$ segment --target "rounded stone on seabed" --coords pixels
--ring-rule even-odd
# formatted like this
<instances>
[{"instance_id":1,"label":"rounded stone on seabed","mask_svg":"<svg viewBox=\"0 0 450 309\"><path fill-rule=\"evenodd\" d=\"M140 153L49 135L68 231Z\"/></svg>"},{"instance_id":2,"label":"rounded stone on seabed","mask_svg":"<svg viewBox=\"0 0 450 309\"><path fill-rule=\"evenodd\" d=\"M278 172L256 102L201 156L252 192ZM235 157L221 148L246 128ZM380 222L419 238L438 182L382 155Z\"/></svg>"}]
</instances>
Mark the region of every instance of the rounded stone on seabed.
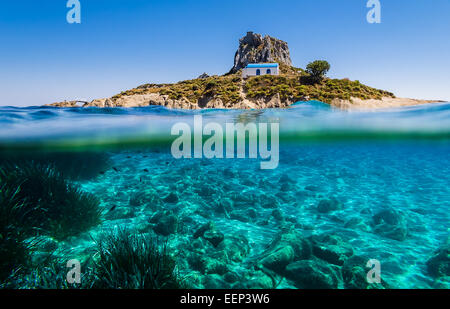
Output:
<instances>
[{"instance_id":1,"label":"rounded stone on seabed","mask_svg":"<svg viewBox=\"0 0 450 309\"><path fill-rule=\"evenodd\" d=\"M294 282L295 286L302 289L334 289L339 288L342 284L342 278L338 268L336 266L332 266L321 260L302 260L289 264L286 268L286 277Z\"/></svg>"},{"instance_id":2,"label":"rounded stone on seabed","mask_svg":"<svg viewBox=\"0 0 450 309\"><path fill-rule=\"evenodd\" d=\"M278 249L267 256L261 260L261 264L265 267L274 271L280 274L284 272L286 266L291 263L294 259L295 254L293 248L290 246L286 246Z\"/></svg>"},{"instance_id":3,"label":"rounded stone on seabed","mask_svg":"<svg viewBox=\"0 0 450 309\"><path fill-rule=\"evenodd\" d=\"M320 213L326 213L342 209L343 205L334 197L329 198L331 199L325 199L320 201L317 208Z\"/></svg>"},{"instance_id":4,"label":"rounded stone on seabed","mask_svg":"<svg viewBox=\"0 0 450 309\"><path fill-rule=\"evenodd\" d=\"M203 237L205 239L211 243L214 247L217 247L224 239L224 234L220 232L213 230L208 230L204 232Z\"/></svg>"}]
</instances>

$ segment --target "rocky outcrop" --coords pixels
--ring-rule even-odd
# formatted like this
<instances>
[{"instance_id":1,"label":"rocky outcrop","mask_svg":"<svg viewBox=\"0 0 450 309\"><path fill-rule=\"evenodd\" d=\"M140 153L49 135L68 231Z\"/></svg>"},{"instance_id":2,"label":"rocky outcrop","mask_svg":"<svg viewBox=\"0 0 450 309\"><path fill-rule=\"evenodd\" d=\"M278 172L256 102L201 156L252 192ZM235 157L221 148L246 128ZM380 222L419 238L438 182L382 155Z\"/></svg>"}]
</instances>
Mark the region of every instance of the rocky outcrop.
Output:
<instances>
[{"instance_id":1,"label":"rocky outcrop","mask_svg":"<svg viewBox=\"0 0 450 309\"><path fill-rule=\"evenodd\" d=\"M291 67L292 63L289 50L287 43L278 39L268 36L262 37L262 35L251 32L248 32L247 35L240 39L239 43L239 47L235 55L234 65L230 72L231 73L235 73L246 66L250 63L263 63L276 62Z\"/></svg>"},{"instance_id":2,"label":"rocky outcrop","mask_svg":"<svg viewBox=\"0 0 450 309\"><path fill-rule=\"evenodd\" d=\"M110 98L106 99L97 99L83 105L82 107L98 107L102 108L109 107L123 107L127 108L148 106L153 105L162 106L173 109L211 109L215 108L222 109L252 109L275 108L285 108L291 105L295 101L291 100L281 100L279 93L271 97L257 98L246 98L245 94L239 102L235 103L225 102L221 99L216 97L203 97L197 102L191 102L186 98L176 99L172 99L167 95L163 95L159 93L150 94L123 96L117 99ZM71 104L70 102L65 101L58 103L54 103L46 106L59 107L79 107L75 104Z\"/></svg>"},{"instance_id":3,"label":"rocky outcrop","mask_svg":"<svg viewBox=\"0 0 450 309\"><path fill-rule=\"evenodd\" d=\"M211 77L206 73L201 74L198 78L199 79L205 79Z\"/></svg>"}]
</instances>

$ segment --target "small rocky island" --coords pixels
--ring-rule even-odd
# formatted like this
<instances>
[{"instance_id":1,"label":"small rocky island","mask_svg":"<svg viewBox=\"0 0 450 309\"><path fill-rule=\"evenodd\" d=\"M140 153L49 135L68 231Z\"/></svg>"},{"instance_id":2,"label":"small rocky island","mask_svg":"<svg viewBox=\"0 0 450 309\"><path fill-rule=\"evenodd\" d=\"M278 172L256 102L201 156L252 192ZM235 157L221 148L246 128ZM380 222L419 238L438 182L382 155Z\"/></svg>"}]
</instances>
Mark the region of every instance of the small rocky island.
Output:
<instances>
[{"instance_id":1,"label":"small rocky island","mask_svg":"<svg viewBox=\"0 0 450 309\"><path fill-rule=\"evenodd\" d=\"M348 79L330 79L325 76L325 70L320 78L313 78L311 70L293 67L291 59L288 44L282 40L249 32L239 42L232 69L227 74L220 76L209 76L206 72L196 79L184 81L172 84L146 84L130 90L125 91L110 98L96 99L90 102L70 101L59 102L47 105L55 107L79 107L80 102L82 107L139 107L153 105L164 106L168 108L195 109L211 108L242 109L285 108L298 101L318 100L342 109L359 108L380 108L422 104L437 101L431 101L397 98L390 92L373 88ZM280 75L265 75L242 78L242 71L247 65L254 63L279 63Z\"/></svg>"}]
</instances>

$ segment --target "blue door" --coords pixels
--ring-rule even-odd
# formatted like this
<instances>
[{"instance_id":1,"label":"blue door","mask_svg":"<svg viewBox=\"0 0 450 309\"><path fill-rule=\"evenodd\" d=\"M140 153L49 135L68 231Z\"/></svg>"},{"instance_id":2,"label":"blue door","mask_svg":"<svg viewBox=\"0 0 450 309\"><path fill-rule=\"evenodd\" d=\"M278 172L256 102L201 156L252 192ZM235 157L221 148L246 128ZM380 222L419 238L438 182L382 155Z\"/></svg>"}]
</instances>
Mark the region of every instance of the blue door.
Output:
<instances>
[{"instance_id":1,"label":"blue door","mask_svg":"<svg viewBox=\"0 0 450 309\"><path fill-rule=\"evenodd\" d=\"M267 69L266 74L270 74L269 75L271 74L271 69Z\"/></svg>"},{"instance_id":2,"label":"blue door","mask_svg":"<svg viewBox=\"0 0 450 309\"><path fill-rule=\"evenodd\" d=\"M257 76L261 75L261 70L259 69L256 70L256 74Z\"/></svg>"}]
</instances>

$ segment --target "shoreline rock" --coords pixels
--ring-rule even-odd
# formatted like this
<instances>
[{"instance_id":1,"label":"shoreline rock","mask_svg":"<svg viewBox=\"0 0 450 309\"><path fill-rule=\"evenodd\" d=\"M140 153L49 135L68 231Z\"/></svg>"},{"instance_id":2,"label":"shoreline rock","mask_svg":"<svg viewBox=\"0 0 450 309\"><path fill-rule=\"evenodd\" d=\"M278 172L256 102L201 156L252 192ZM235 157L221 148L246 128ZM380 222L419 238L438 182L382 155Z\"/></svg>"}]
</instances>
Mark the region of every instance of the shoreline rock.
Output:
<instances>
[{"instance_id":1,"label":"shoreline rock","mask_svg":"<svg viewBox=\"0 0 450 309\"><path fill-rule=\"evenodd\" d=\"M288 108L294 103L294 100L282 100L278 94L270 97L258 98L249 98L245 96L240 102L231 104L230 105L218 98L203 98L199 104L193 103L185 98L177 100L170 99L168 95L162 95L158 93L124 96L115 100L111 98L96 99L81 106L76 105L78 101L68 101L52 103L44 106L62 108L84 108L88 107L109 108L114 108L116 107L129 108L151 106L162 106L171 109L185 109L189 110L210 109L258 109L281 108ZM380 100L371 99L367 100L353 98L349 100L334 99L330 106L343 110L362 110L377 109L394 108L427 104L442 103L445 101L435 100L422 100L402 98L384 98ZM305 102L310 101L305 98Z\"/></svg>"}]
</instances>

